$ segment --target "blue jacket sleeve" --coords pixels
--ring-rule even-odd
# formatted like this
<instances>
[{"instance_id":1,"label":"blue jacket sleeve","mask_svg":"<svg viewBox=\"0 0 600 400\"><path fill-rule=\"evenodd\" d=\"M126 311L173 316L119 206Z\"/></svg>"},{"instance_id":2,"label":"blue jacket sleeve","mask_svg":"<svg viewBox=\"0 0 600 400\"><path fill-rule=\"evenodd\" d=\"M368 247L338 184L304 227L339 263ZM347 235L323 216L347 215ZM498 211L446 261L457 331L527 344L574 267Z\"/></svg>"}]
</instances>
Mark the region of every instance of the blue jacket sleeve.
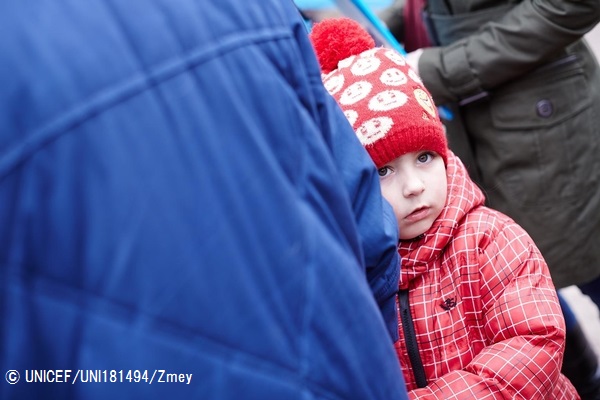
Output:
<instances>
[{"instance_id":1,"label":"blue jacket sleeve","mask_svg":"<svg viewBox=\"0 0 600 400\"><path fill-rule=\"evenodd\" d=\"M359 236L367 278L371 289L380 309L389 332L394 342L398 339L396 306L395 302L398 285L400 266L400 259L397 252L398 234L397 222L390 204L382 197L376 168L365 149L364 149L342 111L323 86L316 57L308 39L300 38L298 43L306 45L304 59L312 84L314 95L319 108L317 117L325 140L329 147L349 196Z\"/></svg>"},{"instance_id":2,"label":"blue jacket sleeve","mask_svg":"<svg viewBox=\"0 0 600 400\"><path fill-rule=\"evenodd\" d=\"M376 169L342 112L330 96L326 95L327 100L324 110L327 115L332 134L332 150L350 197L363 250L367 279L383 315L387 327L394 342L398 339L398 326L395 302L399 277L399 256L397 251L398 235L398 226L391 205L382 197Z\"/></svg>"}]
</instances>

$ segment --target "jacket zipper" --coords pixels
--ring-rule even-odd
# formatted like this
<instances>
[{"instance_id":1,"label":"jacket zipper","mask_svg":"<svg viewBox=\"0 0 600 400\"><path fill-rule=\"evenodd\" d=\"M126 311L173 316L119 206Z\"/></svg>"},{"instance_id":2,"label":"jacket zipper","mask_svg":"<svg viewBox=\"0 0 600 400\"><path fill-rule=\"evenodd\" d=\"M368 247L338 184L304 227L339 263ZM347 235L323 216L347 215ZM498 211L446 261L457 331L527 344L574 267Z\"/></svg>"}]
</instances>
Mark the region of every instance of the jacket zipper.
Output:
<instances>
[{"instance_id":1,"label":"jacket zipper","mask_svg":"<svg viewBox=\"0 0 600 400\"><path fill-rule=\"evenodd\" d=\"M419 388L427 387L427 381L422 361L419 353L418 344L413 322L412 316L410 312L409 301L409 295L408 290L398 290L400 314L404 336L409 358L416 383Z\"/></svg>"}]
</instances>

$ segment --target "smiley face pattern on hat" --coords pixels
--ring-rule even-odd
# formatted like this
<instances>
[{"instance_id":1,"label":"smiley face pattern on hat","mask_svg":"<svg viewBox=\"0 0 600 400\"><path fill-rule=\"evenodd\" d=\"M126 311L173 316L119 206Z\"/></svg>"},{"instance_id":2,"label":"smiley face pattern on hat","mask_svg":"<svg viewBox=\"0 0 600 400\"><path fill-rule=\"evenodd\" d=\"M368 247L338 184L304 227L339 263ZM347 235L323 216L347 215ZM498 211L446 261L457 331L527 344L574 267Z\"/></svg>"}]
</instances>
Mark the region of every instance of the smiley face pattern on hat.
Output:
<instances>
[{"instance_id":1,"label":"smiley face pattern on hat","mask_svg":"<svg viewBox=\"0 0 600 400\"><path fill-rule=\"evenodd\" d=\"M335 97L343 108L346 115L353 126L358 118L359 112L349 107L368 97L367 109L375 112L390 111L403 106L408 100L408 95L399 90L395 90L390 88L407 85L409 77L416 83L422 84L421 80L412 69L402 70L389 65L385 68L380 68L382 64L376 53L383 53L384 57L399 66L407 66L405 59L394 51L375 48L361 53L358 57L353 56L340 62L338 68L324 78L324 84L329 93ZM364 121L360 126L355 128L362 144L367 145L384 136L393 127L393 118L374 117ZM432 102L427 93L416 87L414 98L430 116L435 117ZM365 77L365 80L357 80L345 88L339 96L334 96L344 88L345 76L350 75L343 69L349 69L352 77ZM377 75L381 85L376 89L383 89L374 92L374 86L367 79L373 79L370 74ZM365 106L361 105L357 110Z\"/></svg>"},{"instance_id":2,"label":"smiley face pattern on hat","mask_svg":"<svg viewBox=\"0 0 600 400\"><path fill-rule=\"evenodd\" d=\"M447 144L443 128L434 103L419 77L407 64L404 58L394 50L382 48L373 48L339 61L338 68L322 76L325 87L336 100L344 112L362 144L366 147L377 166L382 166L403 154L416 150L427 149L435 151L445 159Z\"/></svg>"}]
</instances>

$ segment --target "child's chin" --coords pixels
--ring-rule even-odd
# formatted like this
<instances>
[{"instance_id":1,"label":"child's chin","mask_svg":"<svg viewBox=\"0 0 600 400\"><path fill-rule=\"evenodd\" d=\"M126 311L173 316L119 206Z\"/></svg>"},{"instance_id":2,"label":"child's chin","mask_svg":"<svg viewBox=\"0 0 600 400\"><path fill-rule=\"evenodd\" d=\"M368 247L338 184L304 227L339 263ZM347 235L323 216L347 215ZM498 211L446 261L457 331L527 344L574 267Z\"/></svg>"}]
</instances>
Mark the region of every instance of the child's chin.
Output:
<instances>
[{"instance_id":1,"label":"child's chin","mask_svg":"<svg viewBox=\"0 0 600 400\"><path fill-rule=\"evenodd\" d=\"M420 239L432 226L433 222L423 221L418 222L420 223L415 224L408 228L403 228L405 229L400 228L399 233L400 240L407 240L405 241Z\"/></svg>"}]
</instances>

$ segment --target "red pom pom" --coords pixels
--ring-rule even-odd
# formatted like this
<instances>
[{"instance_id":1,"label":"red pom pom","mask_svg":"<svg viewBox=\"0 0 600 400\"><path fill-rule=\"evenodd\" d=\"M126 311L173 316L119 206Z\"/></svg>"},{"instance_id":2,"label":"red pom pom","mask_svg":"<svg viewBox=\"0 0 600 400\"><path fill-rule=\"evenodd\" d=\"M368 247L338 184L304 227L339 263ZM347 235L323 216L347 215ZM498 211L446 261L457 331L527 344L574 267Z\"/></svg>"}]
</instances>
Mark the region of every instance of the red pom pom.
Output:
<instances>
[{"instance_id":1,"label":"red pom pom","mask_svg":"<svg viewBox=\"0 0 600 400\"><path fill-rule=\"evenodd\" d=\"M351 56L359 54L375 47L375 43L373 39L365 29L357 22L349 18L329 18L317 23L313 26L310 34L310 38L314 48L323 73L328 73L337 68L338 62Z\"/></svg>"}]
</instances>

